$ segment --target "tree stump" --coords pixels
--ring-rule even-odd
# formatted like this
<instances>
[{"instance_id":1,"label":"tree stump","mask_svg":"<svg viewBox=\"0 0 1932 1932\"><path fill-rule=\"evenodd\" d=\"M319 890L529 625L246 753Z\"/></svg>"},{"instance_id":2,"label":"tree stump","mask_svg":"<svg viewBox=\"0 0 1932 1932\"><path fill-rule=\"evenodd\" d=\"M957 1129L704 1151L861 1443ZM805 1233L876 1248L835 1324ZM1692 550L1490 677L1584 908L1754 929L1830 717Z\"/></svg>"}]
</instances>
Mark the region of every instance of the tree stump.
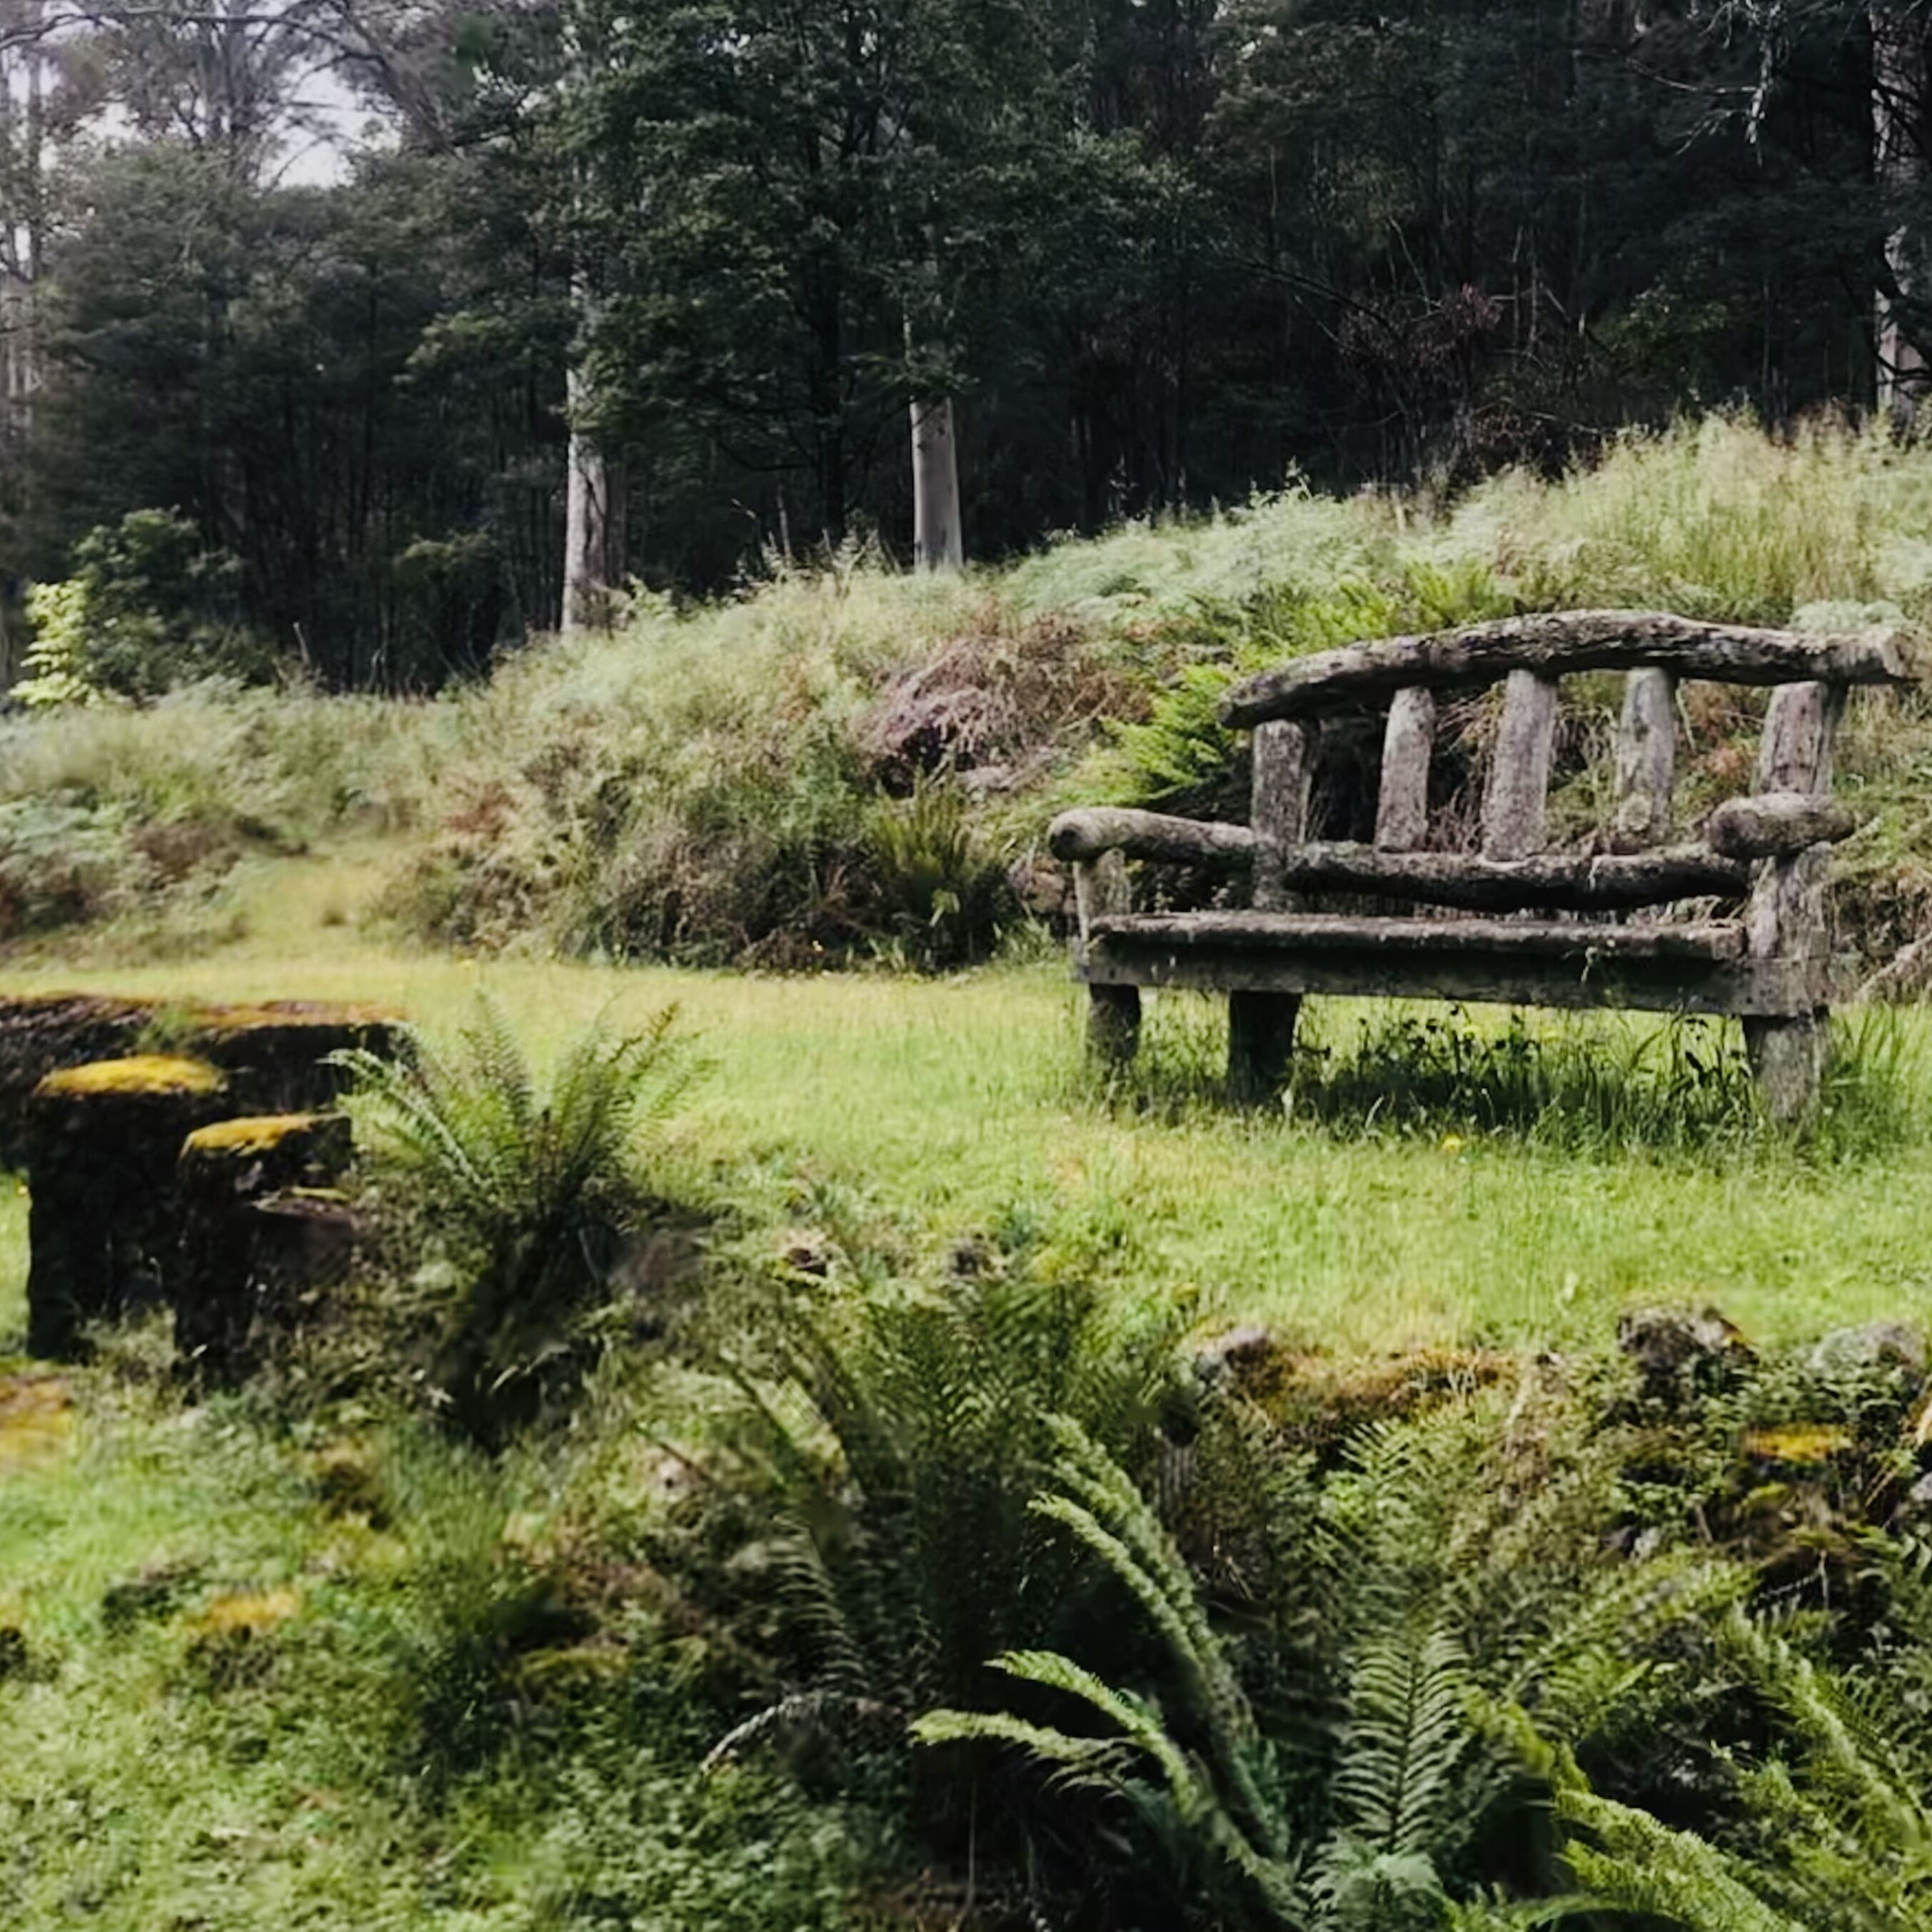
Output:
<instances>
[{"instance_id":1,"label":"tree stump","mask_svg":"<svg viewBox=\"0 0 1932 1932\"><path fill-rule=\"evenodd\" d=\"M195 1009L189 1016L194 1049L225 1072L232 1102L251 1114L267 1115L326 1110L346 1091L346 1077L340 1069L326 1064L328 1055L352 1048L391 1056L400 1050L404 1036L397 1016L373 1007L290 1001Z\"/></svg>"},{"instance_id":2,"label":"tree stump","mask_svg":"<svg viewBox=\"0 0 1932 1932\"><path fill-rule=\"evenodd\" d=\"M42 1079L62 1068L121 1056L131 1052L140 1030L152 1016L146 1004L92 995L56 993L0 998L0 1169L25 1166L26 1141L26 1118L30 1097Z\"/></svg>"},{"instance_id":3,"label":"tree stump","mask_svg":"<svg viewBox=\"0 0 1932 1932\"><path fill-rule=\"evenodd\" d=\"M286 1318L302 1292L324 1280L345 1260L353 1240L354 1220L346 1200L330 1186L346 1171L352 1155L348 1120L340 1114L295 1113L226 1119L190 1133L181 1148L178 1172L181 1260L173 1299L177 1352L194 1372L213 1381L232 1380L245 1373L266 1328Z\"/></svg>"},{"instance_id":4,"label":"tree stump","mask_svg":"<svg viewBox=\"0 0 1932 1932\"><path fill-rule=\"evenodd\" d=\"M176 1253L176 1166L184 1137L224 1111L226 1082L219 1070L203 1060L157 1055L88 1063L46 1076L34 1090L27 1108L27 1165L29 1190L28 1348L35 1354L70 1359L80 1351L82 1324L161 1298Z\"/></svg>"}]
</instances>

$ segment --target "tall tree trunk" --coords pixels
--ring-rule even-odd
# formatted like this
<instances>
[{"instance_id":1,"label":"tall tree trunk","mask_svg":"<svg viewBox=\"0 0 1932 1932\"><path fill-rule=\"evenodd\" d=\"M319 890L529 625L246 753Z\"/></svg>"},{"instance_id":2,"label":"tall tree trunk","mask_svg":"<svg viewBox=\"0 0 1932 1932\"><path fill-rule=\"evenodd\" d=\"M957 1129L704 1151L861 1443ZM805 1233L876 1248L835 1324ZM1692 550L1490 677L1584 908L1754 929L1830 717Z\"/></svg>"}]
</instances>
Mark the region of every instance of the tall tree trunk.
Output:
<instances>
[{"instance_id":1,"label":"tall tree trunk","mask_svg":"<svg viewBox=\"0 0 1932 1932\"><path fill-rule=\"evenodd\" d=\"M910 406L914 496L914 548L916 567L922 570L958 569L964 560L958 474L952 400L949 397L935 400L914 400Z\"/></svg>"},{"instance_id":2,"label":"tall tree trunk","mask_svg":"<svg viewBox=\"0 0 1932 1932\"><path fill-rule=\"evenodd\" d=\"M1913 311L1932 298L1932 257L1924 223L1912 203L1926 182L1927 29L1924 16L1914 8L1874 4L1868 10L1873 50L1872 99L1874 172L1889 223L1884 245L1888 275L1876 297L1877 405L1901 426L1912 423L1922 406L1932 376Z\"/></svg>"},{"instance_id":3,"label":"tall tree trunk","mask_svg":"<svg viewBox=\"0 0 1932 1932\"><path fill-rule=\"evenodd\" d=\"M561 628L566 636L610 628L614 614L613 593L623 576L626 512L622 465L611 460L593 433L584 425L592 398L589 378L578 361L574 359L566 374L566 410L569 424L566 465L566 538ZM580 345L596 320L596 306L586 278L580 275L573 284L573 298L580 318Z\"/></svg>"}]
</instances>

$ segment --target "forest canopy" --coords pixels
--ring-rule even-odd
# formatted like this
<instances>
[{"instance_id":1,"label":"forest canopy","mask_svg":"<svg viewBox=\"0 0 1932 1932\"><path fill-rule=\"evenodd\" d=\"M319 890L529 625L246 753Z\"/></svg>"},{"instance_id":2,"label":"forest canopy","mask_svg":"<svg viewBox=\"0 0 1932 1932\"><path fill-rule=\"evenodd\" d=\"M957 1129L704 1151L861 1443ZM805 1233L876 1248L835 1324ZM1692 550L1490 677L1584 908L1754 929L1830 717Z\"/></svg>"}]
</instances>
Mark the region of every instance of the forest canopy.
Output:
<instances>
[{"instance_id":1,"label":"forest canopy","mask_svg":"<svg viewBox=\"0 0 1932 1932\"><path fill-rule=\"evenodd\" d=\"M0 686L22 669L29 586L63 592L56 621L106 645L132 695L166 676L296 662L329 687L424 689L476 670L533 629L600 620L614 586L713 591L760 560L862 540L930 563L1015 553L1056 532L1223 504L1294 482L1454 488L1508 464L1559 468L1622 427L1715 405L1745 406L1774 429L1820 408L1914 416L1928 347L1928 6L1810 0L0 0Z\"/></svg>"}]
</instances>

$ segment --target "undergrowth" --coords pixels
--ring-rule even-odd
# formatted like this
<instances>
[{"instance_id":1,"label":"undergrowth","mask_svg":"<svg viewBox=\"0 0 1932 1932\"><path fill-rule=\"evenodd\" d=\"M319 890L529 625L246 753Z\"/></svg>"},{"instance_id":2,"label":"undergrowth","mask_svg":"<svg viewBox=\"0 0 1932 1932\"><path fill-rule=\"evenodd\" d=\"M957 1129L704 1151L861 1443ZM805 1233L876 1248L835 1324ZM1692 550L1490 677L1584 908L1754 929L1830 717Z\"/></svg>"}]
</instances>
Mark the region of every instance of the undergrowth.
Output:
<instances>
[{"instance_id":1,"label":"undergrowth","mask_svg":"<svg viewBox=\"0 0 1932 1932\"><path fill-rule=\"evenodd\" d=\"M1504 476L1448 505L1285 492L1201 522L1135 526L956 578L900 576L856 545L814 571L784 567L733 598L692 611L640 598L614 634L535 644L500 662L488 682L422 702L195 686L148 706L74 708L0 722L0 809L53 800L72 820L32 834L87 890L40 895L33 922L89 920L192 874L219 878L247 854L372 832L396 842L384 916L409 934L467 947L796 967L879 957L940 968L980 957L1024 910L1057 916L1064 883L1045 875L1039 839L1054 808L1101 799L1190 811L1239 808L1241 750L1214 719L1228 680L1266 662L1353 640L1517 610L1618 603L1812 628L1889 623L1916 645L1932 611L1932 454L1866 430L1821 422L1775 440L1740 418L1718 417L1627 438L1555 484ZM1913 697L1859 704L1847 731L1842 784L1872 821L1840 857L1841 927L1870 958L1916 936L1932 898L1932 833L1915 802L1932 727ZM1695 700L1688 708L1687 811L1748 782L1754 713ZM1373 747L1338 734L1316 818L1328 830L1360 829ZM1471 792L1480 780L1488 712L1452 706L1438 746L1438 790ZM1600 802L1570 794L1588 730L1559 746L1557 813L1564 837L1586 838Z\"/></svg>"}]
</instances>

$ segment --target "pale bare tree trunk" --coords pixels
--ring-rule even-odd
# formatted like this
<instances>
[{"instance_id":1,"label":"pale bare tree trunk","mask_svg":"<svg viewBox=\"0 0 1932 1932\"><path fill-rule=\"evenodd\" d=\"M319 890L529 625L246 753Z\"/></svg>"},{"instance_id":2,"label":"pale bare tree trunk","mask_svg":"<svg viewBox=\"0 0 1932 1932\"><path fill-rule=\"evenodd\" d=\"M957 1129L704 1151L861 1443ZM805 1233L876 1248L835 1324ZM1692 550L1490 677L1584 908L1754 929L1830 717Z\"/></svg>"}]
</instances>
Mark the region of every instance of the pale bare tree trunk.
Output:
<instances>
[{"instance_id":1,"label":"pale bare tree trunk","mask_svg":"<svg viewBox=\"0 0 1932 1932\"><path fill-rule=\"evenodd\" d=\"M622 579L624 514L622 466L610 460L594 437L572 422L567 454L566 523L562 627L566 635L609 628L614 616L614 592ZM574 410L586 394L583 376L574 369L567 376L567 389Z\"/></svg>"},{"instance_id":2,"label":"pale bare tree trunk","mask_svg":"<svg viewBox=\"0 0 1932 1932\"><path fill-rule=\"evenodd\" d=\"M561 628L566 636L610 628L614 616L614 592L623 578L626 510L622 465L611 460L593 433L584 425L592 400L590 378L577 361L566 371L566 409L569 426L566 466L566 524ZM578 313L580 342L586 338L596 319L596 305L586 278L580 275L573 284L573 298Z\"/></svg>"},{"instance_id":3,"label":"pale bare tree trunk","mask_svg":"<svg viewBox=\"0 0 1932 1932\"><path fill-rule=\"evenodd\" d=\"M1928 175L1924 142L1928 73L1926 20L1916 9L1874 4L1868 13L1873 45L1874 175L1882 197L1896 201L1923 188ZM1916 336L1909 306L1932 300L1932 260L1924 222L1912 211L1888 231L1885 245L1886 263L1898 295L1882 288L1876 298L1876 403L1899 425L1909 426L1917 418L1927 395L1929 374L1927 354Z\"/></svg>"},{"instance_id":4,"label":"pale bare tree trunk","mask_svg":"<svg viewBox=\"0 0 1932 1932\"><path fill-rule=\"evenodd\" d=\"M914 548L916 568L928 570L959 568L964 560L958 473L952 400L914 400L910 408L914 517Z\"/></svg>"},{"instance_id":5,"label":"pale bare tree trunk","mask_svg":"<svg viewBox=\"0 0 1932 1932\"><path fill-rule=\"evenodd\" d=\"M10 161L17 160L14 196L0 209L0 442L16 446L31 430L33 399L40 382L38 290L45 242L44 57L38 35L43 17L43 0L20 0L13 16L22 38L20 53L24 100L15 95L15 76L0 61L0 140ZM14 150L12 122L20 120L19 146Z\"/></svg>"}]
</instances>

